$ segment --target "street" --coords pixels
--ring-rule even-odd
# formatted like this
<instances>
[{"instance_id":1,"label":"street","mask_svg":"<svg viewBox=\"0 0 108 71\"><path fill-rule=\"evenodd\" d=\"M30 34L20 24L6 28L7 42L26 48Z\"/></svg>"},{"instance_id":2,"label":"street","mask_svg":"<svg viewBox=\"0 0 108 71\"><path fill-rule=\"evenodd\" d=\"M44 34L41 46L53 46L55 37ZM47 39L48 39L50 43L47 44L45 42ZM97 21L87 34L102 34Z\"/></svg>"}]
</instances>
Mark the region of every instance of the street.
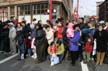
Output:
<instances>
[{"instance_id":1,"label":"street","mask_svg":"<svg viewBox=\"0 0 108 71\"><path fill-rule=\"evenodd\" d=\"M0 0L0 71L108 71L108 0L90 0L90 2L87 0Z\"/></svg>"},{"instance_id":2,"label":"street","mask_svg":"<svg viewBox=\"0 0 108 71\"><path fill-rule=\"evenodd\" d=\"M104 64L101 66L95 66L95 64L91 62L89 62L91 63L86 66L89 68L86 69L86 67L80 65L82 64L78 61L77 62L75 66L72 66L70 63L70 61L66 61L68 60L62 62L61 64L56 65L52 67L50 66L50 62L48 60L42 63L38 64L36 64L34 60L32 58L28 57L27 59L23 60L19 61L21 60L18 60L18 56L2 64L0 64L0 68L1 70L0 71L87 71L87 70L88 69L88 71L106 71L108 70L108 65Z\"/></svg>"}]
</instances>

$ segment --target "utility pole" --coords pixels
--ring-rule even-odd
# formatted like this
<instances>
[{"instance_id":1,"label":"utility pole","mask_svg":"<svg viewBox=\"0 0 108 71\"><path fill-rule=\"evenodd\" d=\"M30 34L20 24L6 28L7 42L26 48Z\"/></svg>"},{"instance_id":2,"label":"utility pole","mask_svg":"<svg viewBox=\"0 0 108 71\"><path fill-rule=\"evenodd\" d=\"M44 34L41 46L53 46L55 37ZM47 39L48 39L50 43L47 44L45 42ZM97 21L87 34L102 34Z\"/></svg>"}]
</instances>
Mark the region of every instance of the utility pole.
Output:
<instances>
[{"instance_id":1,"label":"utility pole","mask_svg":"<svg viewBox=\"0 0 108 71\"><path fill-rule=\"evenodd\" d=\"M52 6L52 0L49 0L49 18L52 23L52 9L53 11Z\"/></svg>"}]
</instances>

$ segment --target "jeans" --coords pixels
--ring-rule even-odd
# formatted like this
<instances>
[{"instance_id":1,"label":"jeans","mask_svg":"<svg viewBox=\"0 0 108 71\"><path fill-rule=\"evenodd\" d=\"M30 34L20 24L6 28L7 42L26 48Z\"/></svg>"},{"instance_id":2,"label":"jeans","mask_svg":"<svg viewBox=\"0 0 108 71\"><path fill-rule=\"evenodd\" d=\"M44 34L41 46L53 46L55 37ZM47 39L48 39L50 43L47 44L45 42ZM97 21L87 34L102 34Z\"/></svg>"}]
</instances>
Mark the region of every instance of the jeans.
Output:
<instances>
[{"instance_id":1,"label":"jeans","mask_svg":"<svg viewBox=\"0 0 108 71\"><path fill-rule=\"evenodd\" d=\"M20 51L20 55L23 54L25 54L25 44L24 43L19 45L18 46Z\"/></svg>"},{"instance_id":2,"label":"jeans","mask_svg":"<svg viewBox=\"0 0 108 71\"><path fill-rule=\"evenodd\" d=\"M64 57L64 54L60 54L62 55L58 55L59 59L59 60L61 63Z\"/></svg>"}]
</instances>

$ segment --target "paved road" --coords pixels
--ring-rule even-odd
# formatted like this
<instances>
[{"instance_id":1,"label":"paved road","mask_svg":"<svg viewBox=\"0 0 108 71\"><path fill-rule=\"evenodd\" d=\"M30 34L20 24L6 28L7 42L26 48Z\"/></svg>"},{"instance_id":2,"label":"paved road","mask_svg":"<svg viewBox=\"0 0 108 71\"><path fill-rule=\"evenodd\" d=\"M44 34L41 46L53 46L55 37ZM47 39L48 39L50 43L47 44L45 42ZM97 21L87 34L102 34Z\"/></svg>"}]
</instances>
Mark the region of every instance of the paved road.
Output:
<instances>
[{"instance_id":1,"label":"paved road","mask_svg":"<svg viewBox=\"0 0 108 71\"><path fill-rule=\"evenodd\" d=\"M80 63L77 63L76 66L73 67L70 63L69 61L65 61L61 64L51 67L50 66L50 62L48 61L44 62L40 64L35 64L34 60L30 58L26 59L27 60L20 61L16 60L19 58L17 57L13 59L0 65L0 71L81 71L81 68Z\"/></svg>"},{"instance_id":2,"label":"paved road","mask_svg":"<svg viewBox=\"0 0 108 71\"><path fill-rule=\"evenodd\" d=\"M52 67L50 67L50 62L48 61L44 62L40 64L35 64L35 61L33 59L29 58L26 59L21 61L18 60L18 56L2 64L0 64L0 71L82 71L82 67L80 62L78 61L76 64L76 66L72 66L70 63L70 61L64 61L62 64L56 65ZM108 65L97 66L96 67L94 63L91 63L87 65L88 67L88 71L108 71Z\"/></svg>"}]
</instances>

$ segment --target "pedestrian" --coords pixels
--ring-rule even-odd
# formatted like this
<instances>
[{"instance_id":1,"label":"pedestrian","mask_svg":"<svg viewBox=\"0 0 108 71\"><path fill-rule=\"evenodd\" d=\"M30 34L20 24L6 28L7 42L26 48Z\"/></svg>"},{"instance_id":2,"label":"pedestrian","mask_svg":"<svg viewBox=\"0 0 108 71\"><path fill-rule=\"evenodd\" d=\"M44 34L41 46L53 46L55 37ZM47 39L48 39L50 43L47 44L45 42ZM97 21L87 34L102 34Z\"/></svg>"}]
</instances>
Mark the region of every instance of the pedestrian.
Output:
<instances>
[{"instance_id":1,"label":"pedestrian","mask_svg":"<svg viewBox=\"0 0 108 71\"><path fill-rule=\"evenodd\" d=\"M62 24L61 21L57 21L56 29L55 33L56 35L56 39L63 41L62 40L62 35L63 29L64 29Z\"/></svg>"},{"instance_id":2,"label":"pedestrian","mask_svg":"<svg viewBox=\"0 0 108 71\"><path fill-rule=\"evenodd\" d=\"M69 53L69 43L67 35L68 23L69 25L68 21L64 26L64 29L62 33L63 38L63 42L65 50L64 55L64 60L65 58L68 59Z\"/></svg>"},{"instance_id":3,"label":"pedestrian","mask_svg":"<svg viewBox=\"0 0 108 71\"><path fill-rule=\"evenodd\" d=\"M37 55L37 58L36 63L40 63L46 60L47 59L47 55L48 41L47 40L45 31L44 31L42 26L39 22L36 27L36 33L35 40L36 38L35 43Z\"/></svg>"},{"instance_id":4,"label":"pedestrian","mask_svg":"<svg viewBox=\"0 0 108 71\"><path fill-rule=\"evenodd\" d=\"M33 54L31 57L34 59L36 59L37 58L36 47L34 44L36 39L34 38L32 38L31 47Z\"/></svg>"},{"instance_id":5,"label":"pedestrian","mask_svg":"<svg viewBox=\"0 0 108 71\"><path fill-rule=\"evenodd\" d=\"M91 54L93 49L92 40L90 36L89 36L85 38L87 38L85 45L84 46L83 56L84 62L84 63L88 63L91 59Z\"/></svg>"},{"instance_id":6,"label":"pedestrian","mask_svg":"<svg viewBox=\"0 0 108 71\"><path fill-rule=\"evenodd\" d=\"M31 31L31 39L32 37L31 42L31 47L33 55L31 56L34 60L35 59L37 58L36 47L34 44L34 43L36 39L35 40L36 32L36 27L37 23L35 17L30 25Z\"/></svg>"},{"instance_id":7,"label":"pedestrian","mask_svg":"<svg viewBox=\"0 0 108 71\"><path fill-rule=\"evenodd\" d=\"M73 38L74 37L74 33L73 24L71 23L68 24L67 32L66 33L68 38L71 38L69 37Z\"/></svg>"},{"instance_id":8,"label":"pedestrian","mask_svg":"<svg viewBox=\"0 0 108 71\"><path fill-rule=\"evenodd\" d=\"M98 25L98 29L95 33L94 35L94 39L96 39L97 48L96 49L97 53L96 58L96 65L99 65L97 64L102 65L104 60L106 49L107 51L107 37L106 32L103 28L103 25L99 24L101 25Z\"/></svg>"},{"instance_id":9,"label":"pedestrian","mask_svg":"<svg viewBox=\"0 0 108 71\"><path fill-rule=\"evenodd\" d=\"M57 53L57 47L55 42L52 42L49 47L48 50L48 52L50 55L51 66L53 66L59 63L59 59L56 53Z\"/></svg>"},{"instance_id":10,"label":"pedestrian","mask_svg":"<svg viewBox=\"0 0 108 71\"><path fill-rule=\"evenodd\" d=\"M72 65L75 65L76 61L78 58L79 45L80 35L80 28L79 24L75 24L77 25L74 25L74 31L75 29L74 33L74 37L73 38L69 38L69 49L71 52L71 58L72 62L71 60Z\"/></svg>"},{"instance_id":11,"label":"pedestrian","mask_svg":"<svg viewBox=\"0 0 108 71\"><path fill-rule=\"evenodd\" d=\"M49 26L51 25L46 25L45 29L46 35L47 41L48 39L48 44L50 45L54 40L54 34L53 29Z\"/></svg>"},{"instance_id":12,"label":"pedestrian","mask_svg":"<svg viewBox=\"0 0 108 71\"><path fill-rule=\"evenodd\" d=\"M28 53L31 57L32 54L31 47L31 40L32 40L31 36L31 32L30 23L25 24L24 22L21 23L23 27L22 31L24 36L25 51L24 57L26 58L26 57Z\"/></svg>"},{"instance_id":13,"label":"pedestrian","mask_svg":"<svg viewBox=\"0 0 108 71\"><path fill-rule=\"evenodd\" d=\"M2 37L1 37L3 29L3 24L1 20L0 21L0 33L1 31L0 38L0 51L2 51L1 45L2 41L1 43L2 40Z\"/></svg>"},{"instance_id":14,"label":"pedestrian","mask_svg":"<svg viewBox=\"0 0 108 71\"><path fill-rule=\"evenodd\" d=\"M18 23L16 30L17 30L17 37L16 35L17 40L18 48L20 52L20 59L24 59L25 50L24 37L22 30L23 27L22 27L21 23Z\"/></svg>"},{"instance_id":15,"label":"pedestrian","mask_svg":"<svg viewBox=\"0 0 108 71\"><path fill-rule=\"evenodd\" d=\"M9 33L10 45L11 53L14 54L16 53L16 30L14 25L11 21L9 24L8 22L9 28Z\"/></svg>"},{"instance_id":16,"label":"pedestrian","mask_svg":"<svg viewBox=\"0 0 108 71\"><path fill-rule=\"evenodd\" d=\"M49 26L50 25L51 28L53 28L53 25L50 20L46 20L46 22Z\"/></svg>"},{"instance_id":17,"label":"pedestrian","mask_svg":"<svg viewBox=\"0 0 108 71\"><path fill-rule=\"evenodd\" d=\"M56 53L59 58L60 64L63 60L64 56L64 50L65 52L64 46L61 40L57 40L56 43L57 49L57 53Z\"/></svg>"},{"instance_id":18,"label":"pedestrian","mask_svg":"<svg viewBox=\"0 0 108 71\"><path fill-rule=\"evenodd\" d=\"M9 28L7 23L5 22L3 22L2 25L3 29L2 27L2 32L0 32L1 38L1 47L0 45L1 51L9 53L10 51L9 40L9 36L8 38L9 34Z\"/></svg>"}]
</instances>

